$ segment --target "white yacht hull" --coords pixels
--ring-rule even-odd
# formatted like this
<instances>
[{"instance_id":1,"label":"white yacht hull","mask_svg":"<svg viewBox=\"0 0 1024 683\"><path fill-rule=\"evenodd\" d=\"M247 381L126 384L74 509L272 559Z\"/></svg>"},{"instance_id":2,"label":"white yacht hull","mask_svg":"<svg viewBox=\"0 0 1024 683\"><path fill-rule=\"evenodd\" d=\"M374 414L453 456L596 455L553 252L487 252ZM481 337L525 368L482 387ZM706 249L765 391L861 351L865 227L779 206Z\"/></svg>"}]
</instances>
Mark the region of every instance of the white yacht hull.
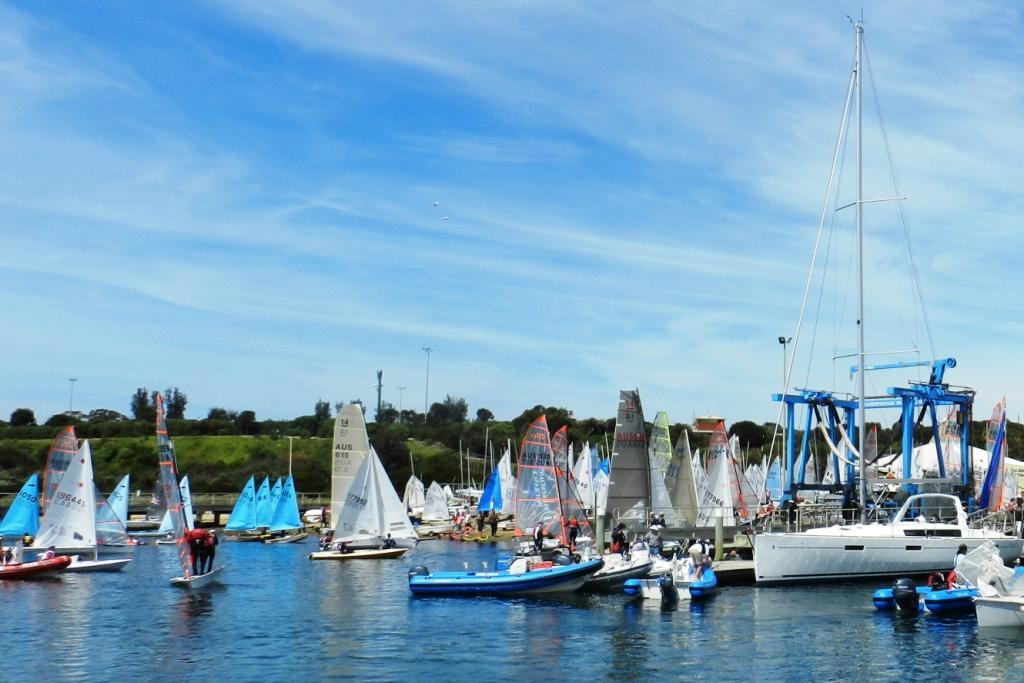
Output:
<instances>
[{"instance_id":1,"label":"white yacht hull","mask_svg":"<svg viewBox=\"0 0 1024 683\"><path fill-rule=\"evenodd\" d=\"M1024 597L975 597L975 603L978 625L982 627L1011 627L1024 628Z\"/></svg>"},{"instance_id":2,"label":"white yacht hull","mask_svg":"<svg viewBox=\"0 0 1024 683\"><path fill-rule=\"evenodd\" d=\"M769 533L756 536L754 546L754 564L756 583L762 585L831 581L911 575L950 570L960 543L966 544L969 551L988 541L995 542L1004 561L1010 561L1022 551L1024 540L1005 536L931 536L897 535L895 531L888 536L843 534L833 535L802 533Z\"/></svg>"}]
</instances>

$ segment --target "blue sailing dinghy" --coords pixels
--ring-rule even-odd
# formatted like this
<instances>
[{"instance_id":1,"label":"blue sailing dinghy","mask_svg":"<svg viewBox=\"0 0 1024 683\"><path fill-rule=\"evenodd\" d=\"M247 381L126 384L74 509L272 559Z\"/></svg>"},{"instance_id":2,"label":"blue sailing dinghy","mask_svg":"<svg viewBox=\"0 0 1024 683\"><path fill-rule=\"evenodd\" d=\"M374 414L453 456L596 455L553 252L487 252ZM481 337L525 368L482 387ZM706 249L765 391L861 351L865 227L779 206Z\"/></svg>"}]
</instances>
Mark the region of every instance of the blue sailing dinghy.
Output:
<instances>
[{"instance_id":1,"label":"blue sailing dinghy","mask_svg":"<svg viewBox=\"0 0 1024 683\"><path fill-rule=\"evenodd\" d=\"M603 561L599 559L564 565L547 562L538 562L525 557L517 557L509 563L499 562L497 571L486 571L440 572L432 574L426 567L418 566L409 571L409 589L415 595L485 596L526 595L574 592L579 589L587 578L603 566Z\"/></svg>"}]
</instances>

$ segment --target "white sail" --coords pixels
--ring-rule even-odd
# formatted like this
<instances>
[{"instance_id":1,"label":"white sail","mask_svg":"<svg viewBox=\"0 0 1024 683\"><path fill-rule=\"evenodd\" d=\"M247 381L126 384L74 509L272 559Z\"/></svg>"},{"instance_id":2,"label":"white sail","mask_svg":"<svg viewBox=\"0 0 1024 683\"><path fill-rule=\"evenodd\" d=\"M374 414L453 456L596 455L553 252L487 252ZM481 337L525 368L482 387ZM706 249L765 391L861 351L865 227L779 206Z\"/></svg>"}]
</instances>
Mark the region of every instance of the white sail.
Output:
<instances>
[{"instance_id":1,"label":"white sail","mask_svg":"<svg viewBox=\"0 0 1024 683\"><path fill-rule=\"evenodd\" d=\"M447 500L454 499L455 495L450 485L446 484L443 488Z\"/></svg>"},{"instance_id":2,"label":"white sail","mask_svg":"<svg viewBox=\"0 0 1024 683\"><path fill-rule=\"evenodd\" d=\"M391 483L378 456L371 447L369 453L357 470L338 516L333 541L350 543L354 548L363 545L376 546L384 543L389 535L399 546L409 547L415 544L417 537L414 529L406 513L405 507Z\"/></svg>"},{"instance_id":3,"label":"white sail","mask_svg":"<svg viewBox=\"0 0 1024 683\"><path fill-rule=\"evenodd\" d=\"M33 546L45 548L51 546L66 550L94 550L96 546L95 515L95 491L90 443L85 439L76 455L72 457L59 481L52 499L48 504Z\"/></svg>"},{"instance_id":4,"label":"white sail","mask_svg":"<svg viewBox=\"0 0 1024 683\"><path fill-rule=\"evenodd\" d=\"M578 492L585 508L595 512L596 509L596 502L594 492L593 479L592 456L589 443L586 443L581 450L580 455L575 464L573 475Z\"/></svg>"},{"instance_id":5,"label":"white sail","mask_svg":"<svg viewBox=\"0 0 1024 683\"><path fill-rule=\"evenodd\" d=\"M425 495L425 502L423 507L422 522L446 522L450 521L447 498L442 487L435 480L428 489Z\"/></svg>"},{"instance_id":6,"label":"white sail","mask_svg":"<svg viewBox=\"0 0 1024 683\"><path fill-rule=\"evenodd\" d=\"M336 417L332 453L331 506L331 519L338 520L340 511L359 468L368 455L370 449L361 406L357 404L350 404L343 407Z\"/></svg>"},{"instance_id":7,"label":"white sail","mask_svg":"<svg viewBox=\"0 0 1024 683\"><path fill-rule=\"evenodd\" d=\"M694 519L696 524L702 518L701 506L707 495L709 486L709 480L707 474L702 465L700 459L700 452L699 449L692 454L691 464L693 479L697 512Z\"/></svg>"},{"instance_id":8,"label":"white sail","mask_svg":"<svg viewBox=\"0 0 1024 683\"><path fill-rule=\"evenodd\" d=\"M597 472L593 479L594 494L596 503L596 515L604 515L607 511L607 507L608 493L610 482L608 474L602 469Z\"/></svg>"},{"instance_id":9,"label":"white sail","mask_svg":"<svg viewBox=\"0 0 1024 683\"><path fill-rule=\"evenodd\" d=\"M414 475L411 475L406 485L403 497L403 502L409 512L416 514L422 512L425 502L425 494L423 482Z\"/></svg>"},{"instance_id":10,"label":"white sail","mask_svg":"<svg viewBox=\"0 0 1024 683\"><path fill-rule=\"evenodd\" d=\"M181 496L182 506L186 524L188 529L195 529L194 510L192 500L188 475L184 475L179 484L179 488Z\"/></svg>"},{"instance_id":11,"label":"white sail","mask_svg":"<svg viewBox=\"0 0 1024 683\"><path fill-rule=\"evenodd\" d=\"M109 505L123 525L126 525L128 520L128 500L130 493L130 475L125 475L107 499Z\"/></svg>"},{"instance_id":12,"label":"white sail","mask_svg":"<svg viewBox=\"0 0 1024 683\"><path fill-rule=\"evenodd\" d=\"M722 517L727 525L734 523L732 501L732 494L730 482L730 473L732 462L729 452L729 446L727 442L716 444L712 443L709 447L707 458L708 488L701 502L701 507L698 526L706 526L717 517Z\"/></svg>"},{"instance_id":13,"label":"white sail","mask_svg":"<svg viewBox=\"0 0 1024 683\"><path fill-rule=\"evenodd\" d=\"M499 478L502 494L502 506L500 512L503 514L514 514L515 510L515 493L517 489L515 477L512 475L511 462L511 456L509 450L506 448L498 464Z\"/></svg>"}]
</instances>

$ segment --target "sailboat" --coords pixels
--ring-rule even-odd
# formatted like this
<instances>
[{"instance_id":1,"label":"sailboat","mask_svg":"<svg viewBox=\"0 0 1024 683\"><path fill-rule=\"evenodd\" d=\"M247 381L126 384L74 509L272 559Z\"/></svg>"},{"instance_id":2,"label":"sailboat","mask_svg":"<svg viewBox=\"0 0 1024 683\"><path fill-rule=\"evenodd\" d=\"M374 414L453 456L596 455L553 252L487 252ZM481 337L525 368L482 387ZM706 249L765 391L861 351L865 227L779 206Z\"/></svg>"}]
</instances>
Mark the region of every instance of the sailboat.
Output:
<instances>
[{"instance_id":1,"label":"sailboat","mask_svg":"<svg viewBox=\"0 0 1024 683\"><path fill-rule=\"evenodd\" d=\"M449 511L446 494L438 482L434 481L426 491L424 505L420 523L416 528L417 535L421 538L434 538L452 532L454 528Z\"/></svg>"},{"instance_id":2,"label":"sailboat","mask_svg":"<svg viewBox=\"0 0 1024 683\"><path fill-rule=\"evenodd\" d=\"M333 536L332 549L311 553L308 559L317 560L379 559L400 557L415 545L417 536L404 507L387 474L379 457L371 446L368 455L359 466L338 516Z\"/></svg>"},{"instance_id":3,"label":"sailboat","mask_svg":"<svg viewBox=\"0 0 1024 683\"><path fill-rule=\"evenodd\" d=\"M57 486L63 474L66 470L72 459L78 452L78 444L73 425L67 425L54 439L49 450L43 476L43 485L40 508L44 511L56 493Z\"/></svg>"},{"instance_id":4,"label":"sailboat","mask_svg":"<svg viewBox=\"0 0 1024 683\"><path fill-rule=\"evenodd\" d=\"M700 499L698 491L698 477L690 447L688 432L685 428L679 435L672 453L672 459L666 474L666 485L669 489L673 508L680 513L682 518L681 522L696 525Z\"/></svg>"},{"instance_id":5,"label":"sailboat","mask_svg":"<svg viewBox=\"0 0 1024 683\"><path fill-rule=\"evenodd\" d=\"M194 529L195 525L194 512L188 475L184 475L181 479L179 486L183 512L185 519L186 530ZM156 541L156 545L176 545L176 540L174 537L172 520L169 509L165 514L158 532L164 536Z\"/></svg>"},{"instance_id":6,"label":"sailboat","mask_svg":"<svg viewBox=\"0 0 1024 683\"><path fill-rule=\"evenodd\" d=\"M414 475L411 475L406 485L403 497L403 501L410 517L421 517L425 503L425 489L422 481Z\"/></svg>"},{"instance_id":7,"label":"sailboat","mask_svg":"<svg viewBox=\"0 0 1024 683\"><path fill-rule=\"evenodd\" d=\"M369 454L370 450L362 409L359 404L350 404L343 407L336 416L332 448L330 522L336 523L340 512L345 503L346 497L360 467Z\"/></svg>"},{"instance_id":8,"label":"sailboat","mask_svg":"<svg viewBox=\"0 0 1024 683\"><path fill-rule=\"evenodd\" d=\"M668 472L674 458L670 435L670 430L668 418L666 411L661 411L656 414L652 427L650 442L648 463L650 482L652 514L664 515L665 527L676 527L680 524L670 496L670 489L668 485Z\"/></svg>"},{"instance_id":9,"label":"sailboat","mask_svg":"<svg viewBox=\"0 0 1024 683\"><path fill-rule=\"evenodd\" d=\"M290 473L281 487L274 513L267 531L269 535L263 539L264 543L273 544L294 543L305 539L308 535L300 519L296 493L292 476Z\"/></svg>"},{"instance_id":10,"label":"sailboat","mask_svg":"<svg viewBox=\"0 0 1024 683\"><path fill-rule=\"evenodd\" d=\"M973 391L952 389L944 378L945 369L955 367L955 358L881 365L869 369L865 364L864 323L863 210L861 112L863 23L855 22L855 53L842 129L852 108L856 111L857 194L855 203L857 243L857 364L854 369L858 385L855 402L828 393L802 390L794 394L775 395L787 408L787 484L792 483L785 495L795 493L807 463L806 443L812 416L818 413L820 430L834 455L840 452L833 442L841 436L844 453L852 454L859 469L858 493L861 523L839 525L793 533L767 533L756 536L754 546L755 578L758 584L779 584L925 574L952 569L957 548L963 543L970 551L987 542L995 542L1003 562L1018 556L1024 546L1024 541L997 530L971 526L959 496L942 493L913 493L917 485L905 479L902 483L908 497L890 522L868 522L866 426L866 410L873 407L865 395L865 370L927 366L932 371L928 381L889 389L887 399L902 407L904 476L910 472L915 414L930 412L936 436L935 414L938 405L956 405L969 409L973 401ZM808 407L800 466L793 472L793 410L799 403ZM846 434L840 409L845 412L845 422L852 427L857 415L859 447L855 447ZM966 432L961 439L961 457L967 461L969 444ZM823 407L829 411L830 421L826 426L818 411ZM844 141L837 140L834 158L837 162ZM921 511L934 516L929 520Z\"/></svg>"},{"instance_id":11,"label":"sailboat","mask_svg":"<svg viewBox=\"0 0 1024 683\"><path fill-rule=\"evenodd\" d=\"M250 476L237 498L224 529L225 533L224 538L229 541L256 541L260 539L257 530L257 516L256 491L254 481L254 476Z\"/></svg>"},{"instance_id":12,"label":"sailboat","mask_svg":"<svg viewBox=\"0 0 1024 683\"><path fill-rule=\"evenodd\" d=\"M171 578L170 585L188 589L198 589L218 581L224 565L215 566L205 574L193 574L190 550L185 536L187 529L184 509L179 484L175 451L168 434L162 396L157 393L156 400L156 431L160 472L159 484L171 518L178 559L182 572L181 576Z\"/></svg>"},{"instance_id":13,"label":"sailboat","mask_svg":"<svg viewBox=\"0 0 1024 683\"><path fill-rule=\"evenodd\" d=\"M130 562L130 558L99 561L97 545L96 489L93 477L91 450L88 440L84 440L75 457L73 456L59 480L44 514L32 547L37 553L52 547L58 554L74 556L66 571L119 571ZM90 555L93 560L82 560L80 555Z\"/></svg>"},{"instance_id":14,"label":"sailboat","mask_svg":"<svg viewBox=\"0 0 1024 683\"><path fill-rule=\"evenodd\" d=\"M36 536L39 526L39 478L37 474L32 474L27 480L13 500L0 523L0 537L20 539L26 534L32 537Z\"/></svg>"},{"instance_id":15,"label":"sailboat","mask_svg":"<svg viewBox=\"0 0 1024 683\"><path fill-rule=\"evenodd\" d=\"M647 527L647 513L651 503L651 479L645 427L642 408L638 391L624 390L620 392L613 447L610 464L607 510L616 522L623 523L630 531L640 531Z\"/></svg>"}]
</instances>

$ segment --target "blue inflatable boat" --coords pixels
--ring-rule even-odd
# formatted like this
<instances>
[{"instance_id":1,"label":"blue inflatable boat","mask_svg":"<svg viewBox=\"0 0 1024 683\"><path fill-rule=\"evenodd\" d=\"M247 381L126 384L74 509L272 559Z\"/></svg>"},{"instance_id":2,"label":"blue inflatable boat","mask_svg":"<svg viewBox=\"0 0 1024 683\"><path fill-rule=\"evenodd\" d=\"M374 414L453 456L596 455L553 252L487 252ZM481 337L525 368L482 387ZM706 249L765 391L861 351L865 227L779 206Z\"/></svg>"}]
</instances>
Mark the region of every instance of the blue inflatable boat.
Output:
<instances>
[{"instance_id":1,"label":"blue inflatable boat","mask_svg":"<svg viewBox=\"0 0 1024 683\"><path fill-rule=\"evenodd\" d=\"M521 595L574 592L581 587L588 577L603 566L603 560L597 559L571 564L557 564L550 562L539 562L525 558L517 558L502 569L504 563L499 563L499 570L489 572L440 572L432 574L426 567L418 566L409 571L409 588L414 595L452 595L459 596L506 595Z\"/></svg>"},{"instance_id":2,"label":"blue inflatable boat","mask_svg":"<svg viewBox=\"0 0 1024 683\"><path fill-rule=\"evenodd\" d=\"M900 579L890 588L875 590L871 600L877 609L887 611L899 609L906 612L915 613L919 611L922 603L930 613L948 615L970 613L974 611L973 599L978 593L977 589L969 587L939 588L934 589L928 586L917 586L910 579Z\"/></svg>"},{"instance_id":3,"label":"blue inflatable boat","mask_svg":"<svg viewBox=\"0 0 1024 683\"><path fill-rule=\"evenodd\" d=\"M684 583L678 583L673 580L671 574L655 579L628 579L624 585L624 591L627 596L648 599L660 599L662 603L669 604L677 602L681 599L700 600L713 596L717 591L717 577L712 569L706 567L701 574L699 579Z\"/></svg>"}]
</instances>

